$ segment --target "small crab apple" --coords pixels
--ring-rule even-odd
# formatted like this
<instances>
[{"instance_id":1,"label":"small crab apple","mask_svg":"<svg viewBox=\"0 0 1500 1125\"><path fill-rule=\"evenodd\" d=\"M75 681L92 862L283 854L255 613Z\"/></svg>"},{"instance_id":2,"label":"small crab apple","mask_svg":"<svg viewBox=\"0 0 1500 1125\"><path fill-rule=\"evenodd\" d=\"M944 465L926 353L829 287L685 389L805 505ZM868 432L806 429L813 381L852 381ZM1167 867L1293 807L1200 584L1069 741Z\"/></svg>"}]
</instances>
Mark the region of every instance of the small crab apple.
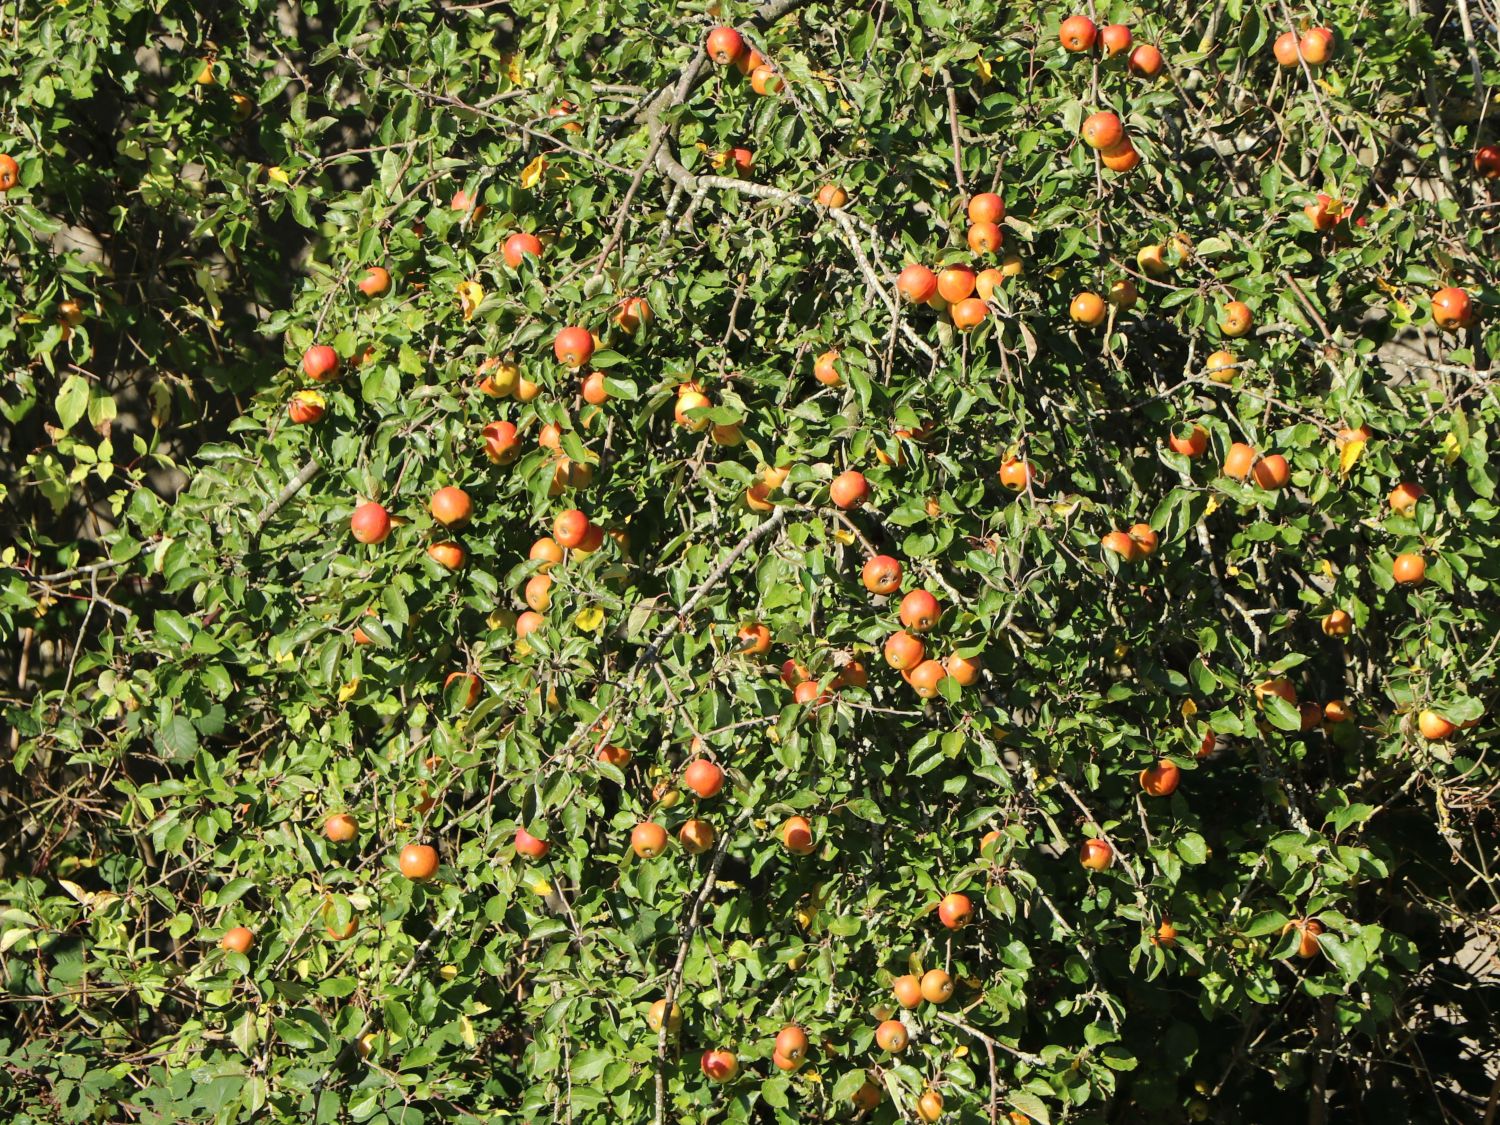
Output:
<instances>
[{"instance_id":1,"label":"small crab apple","mask_svg":"<svg viewBox=\"0 0 1500 1125\"><path fill-rule=\"evenodd\" d=\"M594 350L593 339L586 329L575 326L568 326L559 331L554 341L554 353L558 361L571 368L578 368L587 363Z\"/></svg>"},{"instance_id":2,"label":"small crab apple","mask_svg":"<svg viewBox=\"0 0 1500 1125\"><path fill-rule=\"evenodd\" d=\"M518 268L527 256L540 259L543 247L540 241L535 235L528 232L515 232L507 237L502 248L502 254L506 265L512 269Z\"/></svg>"},{"instance_id":3,"label":"small crab apple","mask_svg":"<svg viewBox=\"0 0 1500 1125\"><path fill-rule=\"evenodd\" d=\"M1099 35L1099 42L1105 57L1114 57L1130 50L1132 43L1132 33L1127 26L1120 24L1110 24L1101 29Z\"/></svg>"},{"instance_id":4,"label":"small crab apple","mask_svg":"<svg viewBox=\"0 0 1500 1125\"><path fill-rule=\"evenodd\" d=\"M519 435L516 426L508 421L501 420L489 423L482 429L485 455L494 463L503 465L514 462L520 455L521 451Z\"/></svg>"},{"instance_id":5,"label":"small crab apple","mask_svg":"<svg viewBox=\"0 0 1500 1125\"><path fill-rule=\"evenodd\" d=\"M351 533L358 542L369 544L377 544L383 542L391 531L391 521L387 510L377 502L365 502L356 507L351 517Z\"/></svg>"},{"instance_id":6,"label":"small crab apple","mask_svg":"<svg viewBox=\"0 0 1500 1125\"><path fill-rule=\"evenodd\" d=\"M1115 172L1127 172L1132 170L1140 164L1140 156L1129 139L1125 138L1118 144L1101 152L1100 156L1102 164L1108 169Z\"/></svg>"},{"instance_id":7,"label":"small crab apple","mask_svg":"<svg viewBox=\"0 0 1500 1125\"><path fill-rule=\"evenodd\" d=\"M1075 14L1063 20L1059 28L1059 38L1065 50L1071 53L1080 53L1088 51L1094 46L1098 36L1098 27L1087 16Z\"/></svg>"},{"instance_id":8,"label":"small crab apple","mask_svg":"<svg viewBox=\"0 0 1500 1125\"><path fill-rule=\"evenodd\" d=\"M304 374L313 381L324 381L336 376L339 366L339 357L330 345L312 345L304 352L301 363Z\"/></svg>"},{"instance_id":9,"label":"small crab apple","mask_svg":"<svg viewBox=\"0 0 1500 1125\"><path fill-rule=\"evenodd\" d=\"M967 895L960 893L949 893L940 901L937 911L939 920L944 927L950 929L960 929L969 922L973 911L971 902Z\"/></svg>"},{"instance_id":10,"label":"small crab apple","mask_svg":"<svg viewBox=\"0 0 1500 1125\"><path fill-rule=\"evenodd\" d=\"M821 186L817 195L817 201L819 205L832 209L842 208L848 201L847 191L840 185L829 183Z\"/></svg>"},{"instance_id":11,"label":"small crab apple","mask_svg":"<svg viewBox=\"0 0 1500 1125\"><path fill-rule=\"evenodd\" d=\"M661 826L653 822L648 821L637 824L632 830L630 837L630 845L632 850L640 859L653 859L664 851L668 842L667 832Z\"/></svg>"},{"instance_id":12,"label":"small crab apple","mask_svg":"<svg viewBox=\"0 0 1500 1125\"><path fill-rule=\"evenodd\" d=\"M1326 232L1334 229L1344 214L1344 208L1342 203L1326 193L1318 193L1314 202L1307 204L1302 210L1317 232Z\"/></svg>"},{"instance_id":13,"label":"small crab apple","mask_svg":"<svg viewBox=\"0 0 1500 1125\"><path fill-rule=\"evenodd\" d=\"M514 843L517 853L524 856L535 859L545 858L551 848L548 842L533 835L524 827L518 825L515 832Z\"/></svg>"},{"instance_id":14,"label":"small crab apple","mask_svg":"<svg viewBox=\"0 0 1500 1125\"><path fill-rule=\"evenodd\" d=\"M1473 304L1469 295L1464 289L1453 287L1446 287L1435 292L1432 299L1432 315L1434 323L1443 330L1452 331L1471 326L1473 319Z\"/></svg>"},{"instance_id":15,"label":"small crab apple","mask_svg":"<svg viewBox=\"0 0 1500 1125\"><path fill-rule=\"evenodd\" d=\"M941 615L941 606L935 597L925 590L913 590L904 597L899 605L898 616L903 626L909 630L917 633L926 632L935 627Z\"/></svg>"},{"instance_id":16,"label":"small crab apple","mask_svg":"<svg viewBox=\"0 0 1500 1125\"><path fill-rule=\"evenodd\" d=\"M1103 322L1107 314L1107 306L1105 300L1096 293L1085 291L1076 295L1070 304L1069 311L1070 318L1075 322L1085 327L1095 327Z\"/></svg>"},{"instance_id":17,"label":"small crab apple","mask_svg":"<svg viewBox=\"0 0 1500 1125\"><path fill-rule=\"evenodd\" d=\"M357 286L361 293L372 298L384 295L391 289L391 278L388 270L379 266L374 266L366 269Z\"/></svg>"},{"instance_id":18,"label":"small crab apple","mask_svg":"<svg viewBox=\"0 0 1500 1125\"><path fill-rule=\"evenodd\" d=\"M736 62L747 51L742 35L735 29L724 25L711 30L706 40L706 52L717 65L729 65Z\"/></svg>"},{"instance_id":19,"label":"small crab apple","mask_svg":"<svg viewBox=\"0 0 1500 1125\"><path fill-rule=\"evenodd\" d=\"M1332 30L1326 27L1315 27L1304 33L1298 45L1302 58L1311 65L1322 65L1331 57L1337 41Z\"/></svg>"},{"instance_id":20,"label":"small crab apple","mask_svg":"<svg viewBox=\"0 0 1500 1125\"><path fill-rule=\"evenodd\" d=\"M1102 151L1114 148L1125 140L1124 126L1117 115L1110 111L1101 111L1093 114L1084 120L1079 135L1089 147Z\"/></svg>"},{"instance_id":21,"label":"small crab apple","mask_svg":"<svg viewBox=\"0 0 1500 1125\"><path fill-rule=\"evenodd\" d=\"M883 648L884 659L889 666L898 671L906 671L914 668L925 660L925 647L922 641L906 631L898 631L887 638Z\"/></svg>"},{"instance_id":22,"label":"small crab apple","mask_svg":"<svg viewBox=\"0 0 1500 1125\"><path fill-rule=\"evenodd\" d=\"M717 832L709 821L698 818L690 818L681 825L678 832L678 841L689 855L700 855L712 848L717 837Z\"/></svg>"},{"instance_id":23,"label":"small crab apple","mask_svg":"<svg viewBox=\"0 0 1500 1125\"><path fill-rule=\"evenodd\" d=\"M968 202L966 213L971 224L998 223L1003 219L1006 212L1005 204L1001 196L993 191L973 195Z\"/></svg>"},{"instance_id":24,"label":"small crab apple","mask_svg":"<svg viewBox=\"0 0 1500 1125\"><path fill-rule=\"evenodd\" d=\"M1249 306L1241 301L1235 300L1227 303L1223 308L1219 325L1221 331L1224 335L1235 338L1244 336L1249 332L1253 324L1253 313Z\"/></svg>"},{"instance_id":25,"label":"small crab apple","mask_svg":"<svg viewBox=\"0 0 1500 1125\"><path fill-rule=\"evenodd\" d=\"M1209 434L1201 425L1194 425L1184 437L1177 431L1170 432L1168 438L1168 446L1173 452L1195 459L1207 450Z\"/></svg>"},{"instance_id":26,"label":"small crab apple","mask_svg":"<svg viewBox=\"0 0 1500 1125\"><path fill-rule=\"evenodd\" d=\"M1139 772L1139 781L1141 788L1148 796L1157 797L1170 796L1178 787L1181 777L1181 771L1171 760L1163 758L1154 765Z\"/></svg>"},{"instance_id":27,"label":"small crab apple","mask_svg":"<svg viewBox=\"0 0 1500 1125\"><path fill-rule=\"evenodd\" d=\"M705 758L699 758L688 764L683 775L683 785L701 799L709 799L717 795L723 788L725 777L723 769Z\"/></svg>"},{"instance_id":28,"label":"small crab apple","mask_svg":"<svg viewBox=\"0 0 1500 1125\"><path fill-rule=\"evenodd\" d=\"M398 865L402 874L412 881L425 881L430 879L436 874L439 864L439 858L436 849L430 845L413 843L405 845L399 854Z\"/></svg>"},{"instance_id":29,"label":"small crab apple","mask_svg":"<svg viewBox=\"0 0 1500 1125\"><path fill-rule=\"evenodd\" d=\"M1160 51L1156 46L1149 44L1140 44L1130 53L1128 65L1131 72L1139 77L1153 79L1160 75L1165 64Z\"/></svg>"},{"instance_id":30,"label":"small crab apple","mask_svg":"<svg viewBox=\"0 0 1500 1125\"><path fill-rule=\"evenodd\" d=\"M861 576L863 584L869 592L879 595L889 595L895 592L899 587L902 574L902 567L900 561L890 555L878 555L870 558L864 565Z\"/></svg>"},{"instance_id":31,"label":"small crab apple","mask_svg":"<svg viewBox=\"0 0 1500 1125\"><path fill-rule=\"evenodd\" d=\"M326 412L326 400L320 393L310 390L302 390L294 393L287 405L288 418L294 425L304 425L314 423L320 420Z\"/></svg>"},{"instance_id":32,"label":"small crab apple","mask_svg":"<svg viewBox=\"0 0 1500 1125\"><path fill-rule=\"evenodd\" d=\"M649 325L655 316L646 298L631 295L622 301L613 320L619 328L628 335L634 335L644 326Z\"/></svg>"},{"instance_id":33,"label":"small crab apple","mask_svg":"<svg viewBox=\"0 0 1500 1125\"><path fill-rule=\"evenodd\" d=\"M762 64L754 69L750 76L752 89L759 95L766 96L773 95L779 92L783 85L782 77L774 68L766 64Z\"/></svg>"},{"instance_id":34,"label":"small crab apple","mask_svg":"<svg viewBox=\"0 0 1500 1125\"><path fill-rule=\"evenodd\" d=\"M909 1042L909 1034L905 1026L898 1020L886 1020L877 1027L875 1037L878 1046L883 1050L892 1054L899 1053L905 1049Z\"/></svg>"},{"instance_id":35,"label":"small crab apple","mask_svg":"<svg viewBox=\"0 0 1500 1125\"><path fill-rule=\"evenodd\" d=\"M1081 865L1088 870L1101 871L1108 869L1114 862L1114 853L1108 842L1100 838L1091 837L1085 840L1081 846L1079 856Z\"/></svg>"},{"instance_id":36,"label":"small crab apple","mask_svg":"<svg viewBox=\"0 0 1500 1125\"><path fill-rule=\"evenodd\" d=\"M787 819L781 827L780 834L783 845L787 850L797 855L807 855L812 853L815 848L815 842L810 823L805 817L794 816Z\"/></svg>"},{"instance_id":37,"label":"small crab apple","mask_svg":"<svg viewBox=\"0 0 1500 1125\"><path fill-rule=\"evenodd\" d=\"M1298 38L1295 32L1287 31L1278 36L1273 45L1273 54L1278 64L1284 68L1291 68L1297 66L1301 57L1298 46Z\"/></svg>"},{"instance_id":38,"label":"small crab apple","mask_svg":"<svg viewBox=\"0 0 1500 1125\"><path fill-rule=\"evenodd\" d=\"M970 331L984 321L988 314L988 307L984 301L977 297L968 297L952 305L950 312L950 316L955 327L964 332Z\"/></svg>"},{"instance_id":39,"label":"small crab apple","mask_svg":"<svg viewBox=\"0 0 1500 1125\"><path fill-rule=\"evenodd\" d=\"M1404 553L1396 556L1392 566L1392 576L1397 583L1405 585L1419 585L1425 581L1426 573L1426 560L1420 553Z\"/></svg>"},{"instance_id":40,"label":"small crab apple","mask_svg":"<svg viewBox=\"0 0 1500 1125\"><path fill-rule=\"evenodd\" d=\"M971 225L967 233L967 241L970 248L975 254L982 255L996 253L1002 246L1004 241L1003 232L997 223L983 222ZM988 300L987 295L982 293L981 296Z\"/></svg>"},{"instance_id":41,"label":"small crab apple","mask_svg":"<svg viewBox=\"0 0 1500 1125\"><path fill-rule=\"evenodd\" d=\"M830 485L830 498L837 507L845 510L859 508L869 499L870 491L868 483L863 474L856 470L847 470L834 479Z\"/></svg>"},{"instance_id":42,"label":"small crab apple","mask_svg":"<svg viewBox=\"0 0 1500 1125\"><path fill-rule=\"evenodd\" d=\"M725 1049L711 1049L703 1052L700 1061L700 1067L704 1075L715 1083L725 1083L733 1080L739 1074L739 1065L737 1057L733 1052Z\"/></svg>"},{"instance_id":43,"label":"small crab apple","mask_svg":"<svg viewBox=\"0 0 1500 1125\"><path fill-rule=\"evenodd\" d=\"M919 304L927 302L938 292L938 276L928 267L918 264L914 264L903 268L897 279L897 290L910 302Z\"/></svg>"}]
</instances>

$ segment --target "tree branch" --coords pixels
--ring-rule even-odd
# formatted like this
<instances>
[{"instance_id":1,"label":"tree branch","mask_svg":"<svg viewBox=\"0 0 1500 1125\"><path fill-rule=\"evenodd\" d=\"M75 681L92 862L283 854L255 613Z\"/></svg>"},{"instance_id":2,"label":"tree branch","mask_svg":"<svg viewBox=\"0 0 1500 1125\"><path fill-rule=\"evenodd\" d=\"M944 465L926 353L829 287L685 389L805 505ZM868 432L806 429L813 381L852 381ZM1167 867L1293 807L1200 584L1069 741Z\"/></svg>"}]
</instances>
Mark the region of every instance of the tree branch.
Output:
<instances>
[{"instance_id":1,"label":"tree branch","mask_svg":"<svg viewBox=\"0 0 1500 1125\"><path fill-rule=\"evenodd\" d=\"M316 457L311 457L283 489L257 516L255 530L257 534L275 514L321 471L322 467Z\"/></svg>"},{"instance_id":2,"label":"tree branch","mask_svg":"<svg viewBox=\"0 0 1500 1125\"><path fill-rule=\"evenodd\" d=\"M719 564L694 591L669 623L662 628L643 654L639 663L642 667L658 659L662 647L676 630L680 628L697 603L713 589L734 564L751 547L784 523L788 509L778 506L771 516L750 532Z\"/></svg>"}]
</instances>

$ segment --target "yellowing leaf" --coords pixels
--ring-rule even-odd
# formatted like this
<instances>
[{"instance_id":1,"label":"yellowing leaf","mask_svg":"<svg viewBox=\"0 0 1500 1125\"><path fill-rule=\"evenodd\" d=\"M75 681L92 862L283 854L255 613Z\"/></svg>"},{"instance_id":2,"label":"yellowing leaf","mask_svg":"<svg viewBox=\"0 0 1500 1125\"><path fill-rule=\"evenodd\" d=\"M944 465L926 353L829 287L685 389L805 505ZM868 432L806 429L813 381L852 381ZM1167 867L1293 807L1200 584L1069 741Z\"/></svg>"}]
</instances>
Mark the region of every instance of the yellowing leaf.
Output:
<instances>
[{"instance_id":1,"label":"yellowing leaf","mask_svg":"<svg viewBox=\"0 0 1500 1125\"><path fill-rule=\"evenodd\" d=\"M534 879L528 884L530 889L536 894L540 896L545 896L553 892L553 887L551 883L544 878L539 877Z\"/></svg>"},{"instance_id":2,"label":"yellowing leaf","mask_svg":"<svg viewBox=\"0 0 1500 1125\"><path fill-rule=\"evenodd\" d=\"M285 172L278 166L267 167L267 174L268 178L283 185L289 184L289 178Z\"/></svg>"},{"instance_id":3,"label":"yellowing leaf","mask_svg":"<svg viewBox=\"0 0 1500 1125\"><path fill-rule=\"evenodd\" d=\"M1241 572L1240 568L1232 564L1226 566L1226 574L1231 577L1237 577Z\"/></svg>"},{"instance_id":4,"label":"yellowing leaf","mask_svg":"<svg viewBox=\"0 0 1500 1125\"><path fill-rule=\"evenodd\" d=\"M1455 434L1450 431L1444 437L1439 450L1447 465L1452 466L1462 452L1462 447Z\"/></svg>"},{"instance_id":5,"label":"yellowing leaf","mask_svg":"<svg viewBox=\"0 0 1500 1125\"><path fill-rule=\"evenodd\" d=\"M834 532L834 539L841 544L848 545L854 543L854 535L846 529L842 528L837 528Z\"/></svg>"},{"instance_id":6,"label":"yellowing leaf","mask_svg":"<svg viewBox=\"0 0 1500 1125\"><path fill-rule=\"evenodd\" d=\"M439 974L444 980L449 981L455 979L458 973L458 967L454 964L443 964L439 970Z\"/></svg>"},{"instance_id":7,"label":"yellowing leaf","mask_svg":"<svg viewBox=\"0 0 1500 1125\"><path fill-rule=\"evenodd\" d=\"M359 684L359 678L357 677L352 680L342 685L339 689L337 694L339 703L346 702L356 694Z\"/></svg>"},{"instance_id":8,"label":"yellowing leaf","mask_svg":"<svg viewBox=\"0 0 1500 1125\"><path fill-rule=\"evenodd\" d=\"M953 1054L955 1058L963 1058L967 1056L969 1052L967 1045L961 1045L954 1049Z\"/></svg>"},{"instance_id":9,"label":"yellowing leaf","mask_svg":"<svg viewBox=\"0 0 1500 1125\"><path fill-rule=\"evenodd\" d=\"M729 164L732 155L727 151L719 151L711 154L709 158L711 166L717 171L721 171Z\"/></svg>"},{"instance_id":10,"label":"yellowing leaf","mask_svg":"<svg viewBox=\"0 0 1500 1125\"><path fill-rule=\"evenodd\" d=\"M530 189L538 183L548 167L548 161L545 155L538 155L522 171L520 175L520 186L524 189Z\"/></svg>"},{"instance_id":11,"label":"yellowing leaf","mask_svg":"<svg viewBox=\"0 0 1500 1125\"><path fill-rule=\"evenodd\" d=\"M1180 706L1179 710L1182 717L1190 719L1197 713L1198 708L1194 700L1190 699L1185 699Z\"/></svg>"},{"instance_id":12,"label":"yellowing leaf","mask_svg":"<svg viewBox=\"0 0 1500 1125\"><path fill-rule=\"evenodd\" d=\"M508 79L514 85L520 86L523 81L522 60L519 54L501 55L501 61L505 66Z\"/></svg>"},{"instance_id":13,"label":"yellowing leaf","mask_svg":"<svg viewBox=\"0 0 1500 1125\"><path fill-rule=\"evenodd\" d=\"M459 283L457 287L457 297L465 320L471 320L484 298L486 290L476 281L465 281Z\"/></svg>"},{"instance_id":14,"label":"yellowing leaf","mask_svg":"<svg viewBox=\"0 0 1500 1125\"><path fill-rule=\"evenodd\" d=\"M578 612L574 619L575 624L581 631L592 632L599 630L604 620L604 612L597 607L589 607Z\"/></svg>"},{"instance_id":15,"label":"yellowing leaf","mask_svg":"<svg viewBox=\"0 0 1500 1125\"><path fill-rule=\"evenodd\" d=\"M1211 495L1208 500L1202 518L1206 519L1210 515L1220 506L1220 498L1216 495Z\"/></svg>"},{"instance_id":16,"label":"yellowing leaf","mask_svg":"<svg viewBox=\"0 0 1500 1125\"><path fill-rule=\"evenodd\" d=\"M980 54L976 59L976 69L982 82L987 83L992 80L993 72L990 61Z\"/></svg>"},{"instance_id":17,"label":"yellowing leaf","mask_svg":"<svg viewBox=\"0 0 1500 1125\"><path fill-rule=\"evenodd\" d=\"M1362 440L1354 440L1345 445L1340 455L1340 472L1342 476L1347 476L1361 456L1366 446L1366 442Z\"/></svg>"},{"instance_id":18,"label":"yellowing leaf","mask_svg":"<svg viewBox=\"0 0 1500 1125\"><path fill-rule=\"evenodd\" d=\"M1334 580L1336 576L1334 568L1330 560L1326 559L1320 560L1320 568L1325 577L1330 580Z\"/></svg>"},{"instance_id":19,"label":"yellowing leaf","mask_svg":"<svg viewBox=\"0 0 1500 1125\"><path fill-rule=\"evenodd\" d=\"M472 1049L477 1046L477 1038L472 1024L467 1016L461 1015L459 1020L461 1037L466 1046Z\"/></svg>"}]
</instances>

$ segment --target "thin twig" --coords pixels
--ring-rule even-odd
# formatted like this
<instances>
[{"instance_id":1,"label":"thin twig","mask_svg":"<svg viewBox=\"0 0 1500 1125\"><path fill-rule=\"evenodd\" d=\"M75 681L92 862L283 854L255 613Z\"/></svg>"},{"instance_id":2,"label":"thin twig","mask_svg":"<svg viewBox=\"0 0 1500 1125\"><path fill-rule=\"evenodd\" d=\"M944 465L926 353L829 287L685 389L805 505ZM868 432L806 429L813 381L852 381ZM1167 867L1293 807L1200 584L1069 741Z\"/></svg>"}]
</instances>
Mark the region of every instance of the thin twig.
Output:
<instances>
[{"instance_id":1,"label":"thin twig","mask_svg":"<svg viewBox=\"0 0 1500 1125\"><path fill-rule=\"evenodd\" d=\"M257 515L256 526L257 532L288 502L321 471L322 467L316 457L311 457L278 495Z\"/></svg>"},{"instance_id":2,"label":"thin twig","mask_svg":"<svg viewBox=\"0 0 1500 1125\"><path fill-rule=\"evenodd\" d=\"M733 565L751 547L784 523L788 508L778 506L771 516L750 532L719 564L694 591L670 622L660 630L641 658L641 665L649 664L659 658L662 647L676 630L680 628L700 600L713 589Z\"/></svg>"},{"instance_id":3,"label":"thin twig","mask_svg":"<svg viewBox=\"0 0 1500 1125\"><path fill-rule=\"evenodd\" d=\"M953 149L953 160L956 188L962 194L968 193L962 166L962 148L956 94L948 69L944 67L940 72L946 91L950 131Z\"/></svg>"}]
</instances>

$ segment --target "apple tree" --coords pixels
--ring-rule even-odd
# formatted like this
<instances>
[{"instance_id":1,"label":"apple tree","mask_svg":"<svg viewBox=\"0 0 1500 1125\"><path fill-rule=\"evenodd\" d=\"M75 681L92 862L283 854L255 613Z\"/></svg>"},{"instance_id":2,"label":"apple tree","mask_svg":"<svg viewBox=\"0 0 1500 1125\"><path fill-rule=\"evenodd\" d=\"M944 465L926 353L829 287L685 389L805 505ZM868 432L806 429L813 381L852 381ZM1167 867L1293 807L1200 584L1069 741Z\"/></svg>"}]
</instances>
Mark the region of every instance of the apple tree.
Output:
<instances>
[{"instance_id":1,"label":"apple tree","mask_svg":"<svg viewBox=\"0 0 1500 1125\"><path fill-rule=\"evenodd\" d=\"M336 2L222 6L116 0L0 12L0 303L5 761L0 879L0 1106L19 1121L1004 1122L1492 1120L1500 1102L1495 1056L1496 831L1500 520L1487 444L1496 426L1494 30L1490 5L1223 2L1210 10L789 0L737 5Z\"/></svg>"}]
</instances>

